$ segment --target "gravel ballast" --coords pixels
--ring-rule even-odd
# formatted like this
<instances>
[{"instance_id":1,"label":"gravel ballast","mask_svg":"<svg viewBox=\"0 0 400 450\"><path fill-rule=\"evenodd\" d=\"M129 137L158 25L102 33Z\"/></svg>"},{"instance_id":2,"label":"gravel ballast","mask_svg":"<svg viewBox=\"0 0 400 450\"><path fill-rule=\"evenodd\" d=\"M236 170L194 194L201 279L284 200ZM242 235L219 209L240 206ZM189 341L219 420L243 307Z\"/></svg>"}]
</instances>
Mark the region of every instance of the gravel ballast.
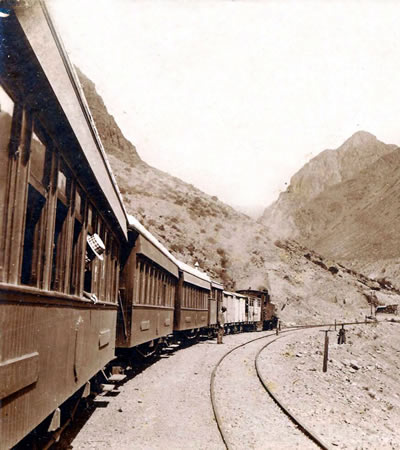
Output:
<instances>
[{"instance_id":1,"label":"gravel ballast","mask_svg":"<svg viewBox=\"0 0 400 450\"><path fill-rule=\"evenodd\" d=\"M400 403L398 378L400 366L400 324L390 323L371 324L346 327L346 344L337 345L337 332L330 332L329 358L327 373L322 372L324 341L324 334L318 330L308 330L294 333L279 341L260 355L260 366L263 375L276 395L288 406L290 410L334 448L353 449L399 449L400 439L398 432L400 425Z\"/></svg>"}]
</instances>

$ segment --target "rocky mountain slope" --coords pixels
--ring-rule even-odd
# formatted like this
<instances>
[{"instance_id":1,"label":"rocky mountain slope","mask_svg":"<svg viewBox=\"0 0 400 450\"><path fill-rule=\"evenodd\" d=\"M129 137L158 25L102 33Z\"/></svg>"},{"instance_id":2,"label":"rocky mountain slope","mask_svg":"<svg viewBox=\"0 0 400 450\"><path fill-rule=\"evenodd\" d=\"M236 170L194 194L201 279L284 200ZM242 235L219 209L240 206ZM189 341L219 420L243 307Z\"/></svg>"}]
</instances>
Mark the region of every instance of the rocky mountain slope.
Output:
<instances>
[{"instance_id":1,"label":"rocky mountain slope","mask_svg":"<svg viewBox=\"0 0 400 450\"><path fill-rule=\"evenodd\" d=\"M369 133L359 131L336 150L326 150L314 158L292 177L290 185L286 192L282 193L277 201L265 210L260 222L266 225L275 236L294 238L328 257L343 261L347 265L353 266L376 277L388 275L393 277L398 273L400 236L397 230L399 219L398 202L400 194L400 182L397 168L400 161L400 153L398 147L382 143Z\"/></svg>"},{"instance_id":2,"label":"rocky mountain slope","mask_svg":"<svg viewBox=\"0 0 400 450\"><path fill-rule=\"evenodd\" d=\"M193 186L150 166L141 160L135 147L125 139L113 117L109 115L103 102L96 92L94 84L79 72L83 88L129 213L134 215L178 258L191 265L198 261L201 269L223 282L227 289L254 288L252 289L269 288L273 298L278 307L281 318L289 322L320 320L325 317L350 318L363 317L370 311L369 302L400 302L400 298L391 286L377 285L373 288L381 297L371 294L370 282L357 273L335 265L294 242L275 242L270 236L266 226L253 220L220 201L214 196L205 193Z\"/></svg>"}]
</instances>

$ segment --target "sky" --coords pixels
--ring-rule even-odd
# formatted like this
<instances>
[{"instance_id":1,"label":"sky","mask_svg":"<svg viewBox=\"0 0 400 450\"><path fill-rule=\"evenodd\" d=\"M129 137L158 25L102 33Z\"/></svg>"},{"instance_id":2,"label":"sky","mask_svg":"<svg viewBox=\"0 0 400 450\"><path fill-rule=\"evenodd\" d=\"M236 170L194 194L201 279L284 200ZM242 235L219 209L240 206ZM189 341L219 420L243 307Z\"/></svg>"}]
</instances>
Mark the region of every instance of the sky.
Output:
<instances>
[{"instance_id":1,"label":"sky","mask_svg":"<svg viewBox=\"0 0 400 450\"><path fill-rule=\"evenodd\" d=\"M71 59L95 84L106 105L125 135L136 147L141 158L151 165L178 177L244 212L255 215L277 198L290 182L290 178L311 158L327 148L335 149L358 130L369 131L385 143L400 144L400 28L398 24L400 1L346 1L178 0L47 0L48 6Z\"/></svg>"}]
</instances>

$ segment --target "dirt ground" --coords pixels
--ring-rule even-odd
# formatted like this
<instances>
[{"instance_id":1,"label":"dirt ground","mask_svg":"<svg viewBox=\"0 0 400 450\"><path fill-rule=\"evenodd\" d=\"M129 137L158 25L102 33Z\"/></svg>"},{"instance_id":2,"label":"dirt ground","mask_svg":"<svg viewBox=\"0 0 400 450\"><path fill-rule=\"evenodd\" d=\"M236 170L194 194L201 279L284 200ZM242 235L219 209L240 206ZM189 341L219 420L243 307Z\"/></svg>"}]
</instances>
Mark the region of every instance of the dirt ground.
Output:
<instances>
[{"instance_id":1,"label":"dirt ground","mask_svg":"<svg viewBox=\"0 0 400 450\"><path fill-rule=\"evenodd\" d=\"M273 332L269 337L252 342L247 345L236 350L227 356L218 368L215 382L216 402L225 438L230 450L253 449L274 450L278 449L291 450L295 449L304 450L313 450L319 448L297 428L268 395L258 378L254 362L257 354L267 343L272 342L277 338Z\"/></svg>"},{"instance_id":2,"label":"dirt ground","mask_svg":"<svg viewBox=\"0 0 400 450\"><path fill-rule=\"evenodd\" d=\"M216 340L204 341L190 347L176 351L168 357L163 358L120 387L120 394L115 397L98 397L98 406L73 441L70 448L80 449L225 449L214 419L210 398L210 379L213 368L224 353L239 344L262 335L261 333L245 333L235 335L225 336L223 345L217 345ZM261 332L265 334L271 334L271 332Z\"/></svg>"},{"instance_id":3,"label":"dirt ground","mask_svg":"<svg viewBox=\"0 0 400 450\"><path fill-rule=\"evenodd\" d=\"M261 355L261 365L263 374L276 394L303 422L334 447L346 449L400 449L400 389L399 385L400 353L400 323L388 323L346 327L346 345L337 345L337 332L330 332L329 357L327 373L322 372L324 342L324 333L318 330L295 333L280 340Z\"/></svg>"},{"instance_id":4,"label":"dirt ground","mask_svg":"<svg viewBox=\"0 0 400 450\"><path fill-rule=\"evenodd\" d=\"M400 424L400 391L398 380L400 365L400 323L381 323L369 325L348 326L345 345L337 345L337 332L330 332L328 373L322 373L323 333L316 329L284 335L260 355L260 366L263 376L274 391L299 418L334 448L361 449L400 448L399 428ZM246 333L224 337L224 345L216 345L215 340L201 342L193 346L179 350L161 359L120 387L118 396L97 397L96 406L68 447L61 443L57 448L96 449L223 449L224 447L215 422L210 401L209 384L212 371L219 358L230 349L255 337L260 337L262 333ZM236 448L285 448L286 437L290 432L279 422L275 422L277 430L282 434L282 441L278 437L273 446L262 440L263 427L246 425L248 433L240 432L242 419L249 422L249 415L263 417L264 401L261 397L266 395L257 384L253 374L255 353L266 341L262 340L247 351L236 351L237 355L229 361L216 385L217 397L222 394L225 403L221 406L227 425L242 439ZM299 443L296 448L309 448ZM272 332L262 332L268 336Z\"/></svg>"}]
</instances>

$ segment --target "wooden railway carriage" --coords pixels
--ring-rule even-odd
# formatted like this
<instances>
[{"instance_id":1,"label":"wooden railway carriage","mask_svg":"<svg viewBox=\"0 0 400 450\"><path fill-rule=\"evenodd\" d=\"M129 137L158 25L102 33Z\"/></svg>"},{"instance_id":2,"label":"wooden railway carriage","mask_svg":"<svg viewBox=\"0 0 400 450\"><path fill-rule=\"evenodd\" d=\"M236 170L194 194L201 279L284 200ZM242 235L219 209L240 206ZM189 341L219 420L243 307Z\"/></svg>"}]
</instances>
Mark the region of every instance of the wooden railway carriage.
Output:
<instances>
[{"instance_id":1,"label":"wooden railway carriage","mask_svg":"<svg viewBox=\"0 0 400 450\"><path fill-rule=\"evenodd\" d=\"M209 304L209 314L208 325L212 328L217 326L218 317L218 313L222 305L223 295L223 285L213 280L211 282L211 294Z\"/></svg>"},{"instance_id":2,"label":"wooden railway carriage","mask_svg":"<svg viewBox=\"0 0 400 450\"><path fill-rule=\"evenodd\" d=\"M179 276L178 267L173 257L163 245L132 216L128 216L129 224L129 252L121 274L121 281L120 286L122 310L118 320L117 339L117 347L128 349L143 345L142 350L146 352L150 349L155 348L158 342L173 332L174 316L174 307L176 292Z\"/></svg>"},{"instance_id":3,"label":"wooden railway carriage","mask_svg":"<svg viewBox=\"0 0 400 450\"><path fill-rule=\"evenodd\" d=\"M256 290L249 289L245 290L238 290L237 292L241 294L249 296L249 298L258 299L260 304L260 319L263 324L263 329L270 329L275 327L277 323L276 309L275 305L271 301L270 296L268 290ZM258 302L257 307L258 309Z\"/></svg>"},{"instance_id":4,"label":"wooden railway carriage","mask_svg":"<svg viewBox=\"0 0 400 450\"><path fill-rule=\"evenodd\" d=\"M239 331L247 321L246 316L246 296L241 295L233 292L223 291L223 305L228 309L225 313L225 326L228 330L235 331Z\"/></svg>"},{"instance_id":5,"label":"wooden railway carriage","mask_svg":"<svg viewBox=\"0 0 400 450\"><path fill-rule=\"evenodd\" d=\"M175 310L174 331L183 332L187 337L191 337L197 333L200 329L208 327L208 304L211 291L211 281L208 275L182 262L177 261L180 276L178 286L175 305Z\"/></svg>"},{"instance_id":6,"label":"wooden railway carriage","mask_svg":"<svg viewBox=\"0 0 400 450\"><path fill-rule=\"evenodd\" d=\"M11 448L41 422L52 413L114 357L119 263L119 252L127 237L125 212L79 86L43 3L35 1L31 7L16 7L0 17L1 42L0 47L0 232L0 449ZM105 245L104 254L85 264L87 237L97 233ZM58 427L56 412L52 427Z\"/></svg>"}]
</instances>

